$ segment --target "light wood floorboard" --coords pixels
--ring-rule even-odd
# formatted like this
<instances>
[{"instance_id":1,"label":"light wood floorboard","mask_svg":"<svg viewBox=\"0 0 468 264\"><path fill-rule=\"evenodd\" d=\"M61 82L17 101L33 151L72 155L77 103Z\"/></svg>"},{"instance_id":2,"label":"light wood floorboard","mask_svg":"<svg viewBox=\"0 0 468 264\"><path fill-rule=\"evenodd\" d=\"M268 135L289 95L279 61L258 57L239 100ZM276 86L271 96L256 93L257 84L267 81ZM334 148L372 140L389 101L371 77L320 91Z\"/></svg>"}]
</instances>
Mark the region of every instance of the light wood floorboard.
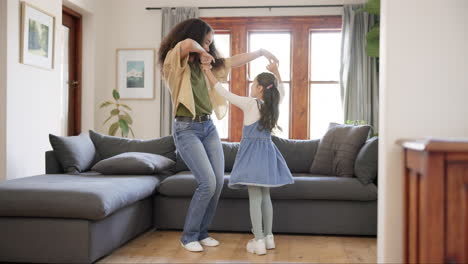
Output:
<instances>
[{"instance_id":1,"label":"light wood floorboard","mask_svg":"<svg viewBox=\"0 0 468 264\"><path fill-rule=\"evenodd\" d=\"M105 258L101 259L98 263L289 263L376 263L376 237L315 236L311 235L295 235L283 234L275 235L276 249L268 251L266 256L258 256L248 253L245 249L246 244L254 235L245 233L210 233L222 243L219 247L211 248L205 247L205 251L200 253L189 252L182 248L179 241L181 232L173 231L149 231L126 244Z\"/></svg>"}]
</instances>

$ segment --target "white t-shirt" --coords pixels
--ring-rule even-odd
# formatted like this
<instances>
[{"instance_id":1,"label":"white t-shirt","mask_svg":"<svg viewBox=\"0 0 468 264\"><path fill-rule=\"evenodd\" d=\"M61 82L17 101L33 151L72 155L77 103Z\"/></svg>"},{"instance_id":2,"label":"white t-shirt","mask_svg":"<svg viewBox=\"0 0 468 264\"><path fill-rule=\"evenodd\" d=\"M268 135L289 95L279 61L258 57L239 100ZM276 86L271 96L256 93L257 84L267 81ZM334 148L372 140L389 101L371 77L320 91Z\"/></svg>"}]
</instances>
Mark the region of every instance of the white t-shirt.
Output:
<instances>
[{"instance_id":1,"label":"white t-shirt","mask_svg":"<svg viewBox=\"0 0 468 264\"><path fill-rule=\"evenodd\" d=\"M244 125L248 125L252 124L260 119L260 113L257 102L256 98L239 96L230 92L224 88L222 84L218 82L215 86L215 90L223 97L225 98L231 103L235 105L241 109L244 113ZM279 103L281 104L285 94L284 87L282 83L278 84L278 89L280 96Z\"/></svg>"}]
</instances>

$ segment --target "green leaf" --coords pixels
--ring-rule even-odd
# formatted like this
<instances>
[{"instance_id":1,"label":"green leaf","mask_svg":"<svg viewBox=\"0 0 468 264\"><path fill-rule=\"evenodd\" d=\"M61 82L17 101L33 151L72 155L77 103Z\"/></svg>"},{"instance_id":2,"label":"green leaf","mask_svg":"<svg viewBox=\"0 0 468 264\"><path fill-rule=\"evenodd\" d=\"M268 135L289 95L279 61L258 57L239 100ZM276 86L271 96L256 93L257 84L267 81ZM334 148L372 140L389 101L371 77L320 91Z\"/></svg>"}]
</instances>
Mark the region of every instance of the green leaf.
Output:
<instances>
[{"instance_id":1,"label":"green leaf","mask_svg":"<svg viewBox=\"0 0 468 264\"><path fill-rule=\"evenodd\" d=\"M119 115L119 119L123 119L124 120L130 125L132 125L133 121L131 117L127 114L129 113L125 113L124 115Z\"/></svg>"},{"instance_id":2,"label":"green leaf","mask_svg":"<svg viewBox=\"0 0 468 264\"><path fill-rule=\"evenodd\" d=\"M109 135L114 136L115 136L116 132L119 127L119 123L117 122L113 123L109 128Z\"/></svg>"},{"instance_id":3,"label":"green leaf","mask_svg":"<svg viewBox=\"0 0 468 264\"><path fill-rule=\"evenodd\" d=\"M103 123L104 124L106 124L113 116L112 115L106 119Z\"/></svg>"},{"instance_id":4,"label":"green leaf","mask_svg":"<svg viewBox=\"0 0 468 264\"><path fill-rule=\"evenodd\" d=\"M118 91L114 89L113 92L113 97L115 100L119 100L120 99L120 95Z\"/></svg>"},{"instance_id":5,"label":"green leaf","mask_svg":"<svg viewBox=\"0 0 468 264\"><path fill-rule=\"evenodd\" d=\"M121 106L131 111L133 110L127 105L125 104L120 104L120 106Z\"/></svg>"},{"instance_id":6,"label":"green leaf","mask_svg":"<svg viewBox=\"0 0 468 264\"><path fill-rule=\"evenodd\" d=\"M357 11L362 11L370 13L368 14L380 15L380 0L370 0L364 5L365 6Z\"/></svg>"},{"instance_id":7,"label":"green leaf","mask_svg":"<svg viewBox=\"0 0 468 264\"><path fill-rule=\"evenodd\" d=\"M114 109L110 112L112 116L118 115L120 112L120 110L118 109Z\"/></svg>"},{"instance_id":8,"label":"green leaf","mask_svg":"<svg viewBox=\"0 0 468 264\"><path fill-rule=\"evenodd\" d=\"M122 132L122 136L125 137L127 137L129 132L129 128L127 122L125 120L121 119L120 119L118 123Z\"/></svg>"},{"instance_id":9,"label":"green leaf","mask_svg":"<svg viewBox=\"0 0 468 264\"><path fill-rule=\"evenodd\" d=\"M373 57L379 57L379 45L380 33L380 29L378 25L376 26L375 26L368 32L366 37L367 39L367 46L366 48L368 56Z\"/></svg>"},{"instance_id":10,"label":"green leaf","mask_svg":"<svg viewBox=\"0 0 468 264\"><path fill-rule=\"evenodd\" d=\"M108 106L114 104L114 103L110 101L105 101L107 102L103 102L100 106L100 108L103 108Z\"/></svg>"}]
</instances>

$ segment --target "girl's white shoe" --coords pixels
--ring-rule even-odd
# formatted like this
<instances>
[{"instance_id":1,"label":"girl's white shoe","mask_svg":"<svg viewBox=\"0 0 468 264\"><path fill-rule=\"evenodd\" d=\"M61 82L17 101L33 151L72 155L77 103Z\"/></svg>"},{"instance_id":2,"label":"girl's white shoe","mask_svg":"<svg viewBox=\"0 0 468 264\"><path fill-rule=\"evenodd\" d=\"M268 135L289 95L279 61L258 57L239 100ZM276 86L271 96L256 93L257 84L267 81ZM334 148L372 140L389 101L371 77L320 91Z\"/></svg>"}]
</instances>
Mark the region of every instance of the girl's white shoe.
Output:
<instances>
[{"instance_id":1,"label":"girl's white shoe","mask_svg":"<svg viewBox=\"0 0 468 264\"><path fill-rule=\"evenodd\" d=\"M199 252L203 251L203 247L201 245L198 241L193 241L195 242L191 242L184 245L185 244L181 243L182 247L189 251L194 252Z\"/></svg>"},{"instance_id":2,"label":"girl's white shoe","mask_svg":"<svg viewBox=\"0 0 468 264\"><path fill-rule=\"evenodd\" d=\"M266 249L275 249L275 244L273 235L271 234L272 235L267 235L265 238Z\"/></svg>"},{"instance_id":3,"label":"girl's white shoe","mask_svg":"<svg viewBox=\"0 0 468 264\"><path fill-rule=\"evenodd\" d=\"M199 241L201 245L211 247L215 247L219 245L221 243L215 239L211 237L208 237L204 239Z\"/></svg>"},{"instance_id":4,"label":"girl's white shoe","mask_svg":"<svg viewBox=\"0 0 468 264\"><path fill-rule=\"evenodd\" d=\"M257 239L251 239L247 244L246 248L248 252L258 255L264 255L267 253L266 250L265 240L264 239L260 239L256 240Z\"/></svg>"}]
</instances>

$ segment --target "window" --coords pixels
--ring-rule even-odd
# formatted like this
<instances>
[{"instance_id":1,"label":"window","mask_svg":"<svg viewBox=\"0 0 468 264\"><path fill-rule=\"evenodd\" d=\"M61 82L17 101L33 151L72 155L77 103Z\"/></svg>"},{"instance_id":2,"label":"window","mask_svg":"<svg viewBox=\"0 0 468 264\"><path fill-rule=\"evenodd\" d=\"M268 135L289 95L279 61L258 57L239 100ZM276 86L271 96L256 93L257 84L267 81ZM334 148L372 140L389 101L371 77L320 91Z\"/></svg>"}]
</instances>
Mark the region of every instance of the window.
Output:
<instances>
[{"instance_id":1,"label":"window","mask_svg":"<svg viewBox=\"0 0 468 264\"><path fill-rule=\"evenodd\" d=\"M217 49L221 56L226 57L230 57L231 54L230 35L229 33L217 32L214 36L214 42ZM213 112L212 119L214 124L217 128L219 136L222 140L228 140L229 136L229 109L227 114L222 120L218 120ZM226 89L230 90L230 81L222 83Z\"/></svg>"},{"instance_id":2,"label":"window","mask_svg":"<svg viewBox=\"0 0 468 264\"><path fill-rule=\"evenodd\" d=\"M289 113L290 105L290 92L289 88L290 78L291 39L291 35L290 32L269 33L252 31L249 35L249 51L254 51L263 48L270 51L277 57L280 62L279 68L280 74L284 84L285 90L285 97L280 107L280 114L278 124L281 128L281 131L275 131L275 135L285 138L289 138L290 111ZM249 69L249 88L252 84L255 77L262 72L267 72L266 67L268 61L264 58L251 61Z\"/></svg>"},{"instance_id":3,"label":"window","mask_svg":"<svg viewBox=\"0 0 468 264\"><path fill-rule=\"evenodd\" d=\"M342 118L341 101L338 75L339 71L341 16L301 16L296 17L238 17L202 18L215 29L215 44L223 55L239 54L264 48L270 51L277 56L280 62L280 72L285 86L286 94L280 109L279 125L283 130L275 135L286 138L304 139L321 137L331 121L340 122ZM233 69L229 81L223 85L232 92L241 96L248 96L250 92L250 87L256 75L266 70L267 59L257 59L247 65ZM215 122L221 137L226 140L236 142L240 141L242 135L243 121L243 112L235 106L230 106L228 118Z\"/></svg>"},{"instance_id":4,"label":"window","mask_svg":"<svg viewBox=\"0 0 468 264\"><path fill-rule=\"evenodd\" d=\"M340 56L341 32L328 32L312 31L310 35L310 80L309 84L310 90L310 113L309 118L310 130L310 139L316 139L321 138L326 132L330 122L343 123L343 111L341 101L341 97L339 80L340 64Z\"/></svg>"}]
</instances>

